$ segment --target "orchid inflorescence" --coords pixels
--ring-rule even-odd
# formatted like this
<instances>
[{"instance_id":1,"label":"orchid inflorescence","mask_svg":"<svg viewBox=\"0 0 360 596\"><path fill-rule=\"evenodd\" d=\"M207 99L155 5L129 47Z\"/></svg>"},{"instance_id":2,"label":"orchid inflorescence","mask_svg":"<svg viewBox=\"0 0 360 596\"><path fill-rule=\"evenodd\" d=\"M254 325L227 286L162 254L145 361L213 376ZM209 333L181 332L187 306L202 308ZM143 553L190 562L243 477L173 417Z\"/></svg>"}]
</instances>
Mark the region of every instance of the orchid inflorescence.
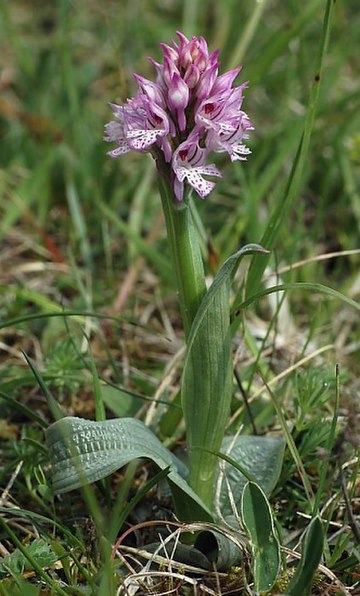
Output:
<instances>
[{"instance_id":1,"label":"orchid inflorescence","mask_svg":"<svg viewBox=\"0 0 360 596\"><path fill-rule=\"evenodd\" d=\"M202 199L211 192L216 184L204 178L203 174L221 178L221 173L214 163L206 164L208 155L212 152L229 154L231 161L244 160L250 151L242 142L249 137L247 132L253 129L250 119L241 109L244 89L247 83L231 87L241 68L236 68L218 76L218 49L209 55L207 44L203 37L189 39L178 31L179 42L172 40L172 46L160 43L163 53L163 64L149 58L157 72L157 79L155 83L136 74L133 75L139 87L135 97L128 99L124 105L111 104L115 119L105 126L105 141L116 143L117 147L108 153L112 157L116 158L132 150L151 153L164 173L164 169L169 177L175 200L183 201L185 180Z\"/></svg>"}]
</instances>

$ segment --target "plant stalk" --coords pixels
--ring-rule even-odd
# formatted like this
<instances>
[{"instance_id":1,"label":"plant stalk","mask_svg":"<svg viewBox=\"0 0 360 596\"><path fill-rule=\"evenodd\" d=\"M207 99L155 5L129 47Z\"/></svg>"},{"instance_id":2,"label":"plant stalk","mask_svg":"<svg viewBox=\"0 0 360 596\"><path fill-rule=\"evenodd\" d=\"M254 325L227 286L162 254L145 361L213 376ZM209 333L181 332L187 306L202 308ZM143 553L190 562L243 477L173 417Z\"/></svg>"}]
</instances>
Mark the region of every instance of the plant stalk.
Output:
<instances>
[{"instance_id":1,"label":"plant stalk","mask_svg":"<svg viewBox=\"0 0 360 596\"><path fill-rule=\"evenodd\" d=\"M179 205L174 199L172 189L168 180L162 174L159 178L159 186L169 242L171 250L177 285L180 308L186 339L188 338L192 323L201 302L206 292L205 274L197 231L194 224L189 202L189 197L185 197Z\"/></svg>"},{"instance_id":2,"label":"plant stalk","mask_svg":"<svg viewBox=\"0 0 360 596\"><path fill-rule=\"evenodd\" d=\"M230 407L232 384L230 322L228 307L228 290L225 284L218 296L219 303L209 316L212 321L202 326L201 330L192 328L192 324L207 291L199 237L193 218L188 196L180 203L176 202L172 191L171 178L166 164L158 161L160 191L177 284L180 307L184 327L187 346L187 373L183 375L181 394L182 407L185 420L189 453L189 484L209 509L213 508L215 480L218 463L217 457L208 451L220 448ZM194 350L194 340L197 346Z\"/></svg>"}]
</instances>

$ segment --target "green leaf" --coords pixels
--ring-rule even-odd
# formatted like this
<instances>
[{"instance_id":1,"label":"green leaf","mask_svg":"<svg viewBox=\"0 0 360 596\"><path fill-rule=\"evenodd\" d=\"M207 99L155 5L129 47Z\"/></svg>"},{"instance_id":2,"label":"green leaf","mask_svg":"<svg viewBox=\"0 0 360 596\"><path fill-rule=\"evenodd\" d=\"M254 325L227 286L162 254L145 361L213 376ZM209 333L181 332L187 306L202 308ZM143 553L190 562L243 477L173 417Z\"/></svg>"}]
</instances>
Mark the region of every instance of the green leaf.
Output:
<instances>
[{"instance_id":1,"label":"green leaf","mask_svg":"<svg viewBox=\"0 0 360 596\"><path fill-rule=\"evenodd\" d=\"M300 562L297 567L295 574L287 589L288 596L307 596L310 592L312 585L314 575L320 562L323 551L324 541L324 531L322 523L319 516L315 516L311 522L308 528L303 541L302 554Z\"/></svg>"},{"instance_id":2,"label":"green leaf","mask_svg":"<svg viewBox=\"0 0 360 596\"><path fill-rule=\"evenodd\" d=\"M127 418L95 422L73 417L66 417L52 424L46 431L46 438L52 465L53 488L56 493L64 493L89 483L102 479L133 460L140 458L149 458L162 470L170 466L168 477L178 515L183 520L212 520L212 515L186 481L187 467L172 454L140 420Z\"/></svg>"},{"instance_id":3,"label":"green leaf","mask_svg":"<svg viewBox=\"0 0 360 596\"><path fill-rule=\"evenodd\" d=\"M190 452L190 484L203 499L208 506L212 506L214 481L218 462L215 455L211 455L206 451L216 451L220 448L229 414L232 394L232 358L229 307L230 287L234 275L242 256L266 252L260 245L251 244L244 247L228 258L219 271L201 303L194 320L188 340L182 385L182 402L187 434L187 440Z\"/></svg>"},{"instance_id":4,"label":"green leaf","mask_svg":"<svg viewBox=\"0 0 360 596\"><path fill-rule=\"evenodd\" d=\"M44 568L52 566L56 562L58 558L49 545L42 539L38 539L24 547L26 554L31 556L40 566ZM11 554L4 557L0 563L0 574L20 574L27 570L32 570L33 567L27 558L25 554L16 549Z\"/></svg>"},{"instance_id":5,"label":"green leaf","mask_svg":"<svg viewBox=\"0 0 360 596\"><path fill-rule=\"evenodd\" d=\"M105 405L118 417L134 416L143 405L145 400L122 388L109 385L102 385L101 390L102 398Z\"/></svg>"},{"instance_id":6,"label":"green leaf","mask_svg":"<svg viewBox=\"0 0 360 596\"><path fill-rule=\"evenodd\" d=\"M2 530L7 534L13 543L17 546L17 550L23 555L30 566L30 568L36 571L38 575L45 584L49 586L53 589L56 587L56 593L66 596L66 592L57 584L50 574L45 571L43 565L39 563L36 556L34 556L29 547L23 545L9 524L0 515L0 526ZM18 512L21 510L17 510L17 514Z\"/></svg>"},{"instance_id":7,"label":"green leaf","mask_svg":"<svg viewBox=\"0 0 360 596\"><path fill-rule=\"evenodd\" d=\"M280 545L274 527L273 517L269 503L263 491L256 483L248 482L245 486L242 494L241 507L242 520L251 538L251 544L254 558L253 565L253 572L256 592L266 592L270 590L274 584L278 575L280 568Z\"/></svg>"},{"instance_id":8,"label":"green leaf","mask_svg":"<svg viewBox=\"0 0 360 596\"><path fill-rule=\"evenodd\" d=\"M244 436L234 437L228 436L223 440L222 447L222 452L218 455L228 462L224 468L224 472L228 481L233 497L235 504L240 503L241 496L248 479L243 472L248 473L252 478L261 488L266 495L270 495L276 484L280 476L285 446L285 441L281 438L254 436ZM227 485L224 481L221 486L220 501L220 507L223 515L229 515L233 514L229 498Z\"/></svg>"}]
</instances>

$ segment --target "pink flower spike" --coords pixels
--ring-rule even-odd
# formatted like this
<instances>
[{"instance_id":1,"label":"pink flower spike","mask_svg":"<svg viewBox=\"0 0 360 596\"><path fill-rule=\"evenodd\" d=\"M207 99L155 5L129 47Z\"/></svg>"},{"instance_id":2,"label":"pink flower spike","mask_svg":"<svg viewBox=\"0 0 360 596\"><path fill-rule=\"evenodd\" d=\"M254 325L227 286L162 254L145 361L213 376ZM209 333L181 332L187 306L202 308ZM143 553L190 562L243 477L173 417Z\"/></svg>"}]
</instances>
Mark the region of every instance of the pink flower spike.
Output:
<instances>
[{"instance_id":1,"label":"pink flower spike","mask_svg":"<svg viewBox=\"0 0 360 596\"><path fill-rule=\"evenodd\" d=\"M221 173L213 163L205 163L211 152L228 154L231 161L244 160L251 151L244 144L253 127L246 113L242 111L243 91L247 84L234 85L234 81L242 68L235 68L218 76L219 60L219 49L209 53L207 42L203 37L188 37L177 31L177 37L168 44L160 43L163 55L161 63L147 57L156 70L156 81L149 80L139 75L133 74L139 88L135 96L121 105L112 104L113 118L105 127L105 141L115 143L115 148L108 153L111 157L118 157L130 151L150 152L159 165L159 170L172 186L175 199L179 201L183 200L184 184L190 185L202 199L216 186L207 176L221 177Z\"/></svg>"}]
</instances>

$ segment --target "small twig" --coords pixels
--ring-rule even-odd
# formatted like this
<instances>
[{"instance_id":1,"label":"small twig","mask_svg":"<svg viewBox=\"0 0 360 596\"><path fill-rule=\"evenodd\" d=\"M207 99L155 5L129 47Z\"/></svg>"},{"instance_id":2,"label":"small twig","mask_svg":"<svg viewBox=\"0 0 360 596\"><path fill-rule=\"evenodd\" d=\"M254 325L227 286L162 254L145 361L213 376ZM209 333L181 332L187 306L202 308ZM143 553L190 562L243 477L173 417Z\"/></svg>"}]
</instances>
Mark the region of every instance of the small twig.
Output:
<instances>
[{"instance_id":1,"label":"small twig","mask_svg":"<svg viewBox=\"0 0 360 596\"><path fill-rule=\"evenodd\" d=\"M0 544L0 555L1 557L5 557L10 555L10 553L5 546L1 543Z\"/></svg>"},{"instance_id":2,"label":"small twig","mask_svg":"<svg viewBox=\"0 0 360 596\"><path fill-rule=\"evenodd\" d=\"M282 274L312 263L339 257L349 256L356 255L360 253L360 249L352 249L350 250L338 251L326 253L318 255L313 256L309 258L287 265L277 269L276 274L281 276ZM270 275L264 278L266 280Z\"/></svg>"},{"instance_id":3,"label":"small twig","mask_svg":"<svg viewBox=\"0 0 360 596\"><path fill-rule=\"evenodd\" d=\"M23 463L22 459L17 465L15 470L12 475L9 481L0 498L0 506L3 506L7 499L10 491L20 471L23 464Z\"/></svg>"},{"instance_id":4,"label":"small twig","mask_svg":"<svg viewBox=\"0 0 360 596\"><path fill-rule=\"evenodd\" d=\"M352 531L354 536L357 543L360 544L360 530L358 526L354 515L352 510L348 492L346 485L343 467L340 463L339 467L340 477L340 483L344 499L345 507L349 520L349 525Z\"/></svg>"},{"instance_id":5,"label":"small twig","mask_svg":"<svg viewBox=\"0 0 360 596\"><path fill-rule=\"evenodd\" d=\"M166 565L172 565L176 569L182 570L191 573L199 574L210 573L208 570L192 565L190 565L175 559L170 560L168 556L165 557L146 550L146 546L142 549L138 547L132 547L124 545L120 545L115 554L118 554L124 557L123 553L128 554L132 554L142 558L149 562L153 562L159 565L165 566ZM226 577L228 575L225 573L218 574L222 577ZM143 568L146 569L146 566Z\"/></svg>"},{"instance_id":6,"label":"small twig","mask_svg":"<svg viewBox=\"0 0 360 596\"><path fill-rule=\"evenodd\" d=\"M258 434L255 423L250 406L247 396L236 368L234 368L234 374L236 381L244 402L245 408L249 417L250 423L252 427L253 434L256 435Z\"/></svg>"},{"instance_id":7,"label":"small twig","mask_svg":"<svg viewBox=\"0 0 360 596\"><path fill-rule=\"evenodd\" d=\"M159 526L157 525L176 526L174 527L179 528L183 525L179 522L166 521L158 520L150 520L145 522L141 522L130 527L121 535L113 546L111 558L113 559L115 555L116 550L119 549L126 537L137 530L150 527Z\"/></svg>"}]
</instances>

